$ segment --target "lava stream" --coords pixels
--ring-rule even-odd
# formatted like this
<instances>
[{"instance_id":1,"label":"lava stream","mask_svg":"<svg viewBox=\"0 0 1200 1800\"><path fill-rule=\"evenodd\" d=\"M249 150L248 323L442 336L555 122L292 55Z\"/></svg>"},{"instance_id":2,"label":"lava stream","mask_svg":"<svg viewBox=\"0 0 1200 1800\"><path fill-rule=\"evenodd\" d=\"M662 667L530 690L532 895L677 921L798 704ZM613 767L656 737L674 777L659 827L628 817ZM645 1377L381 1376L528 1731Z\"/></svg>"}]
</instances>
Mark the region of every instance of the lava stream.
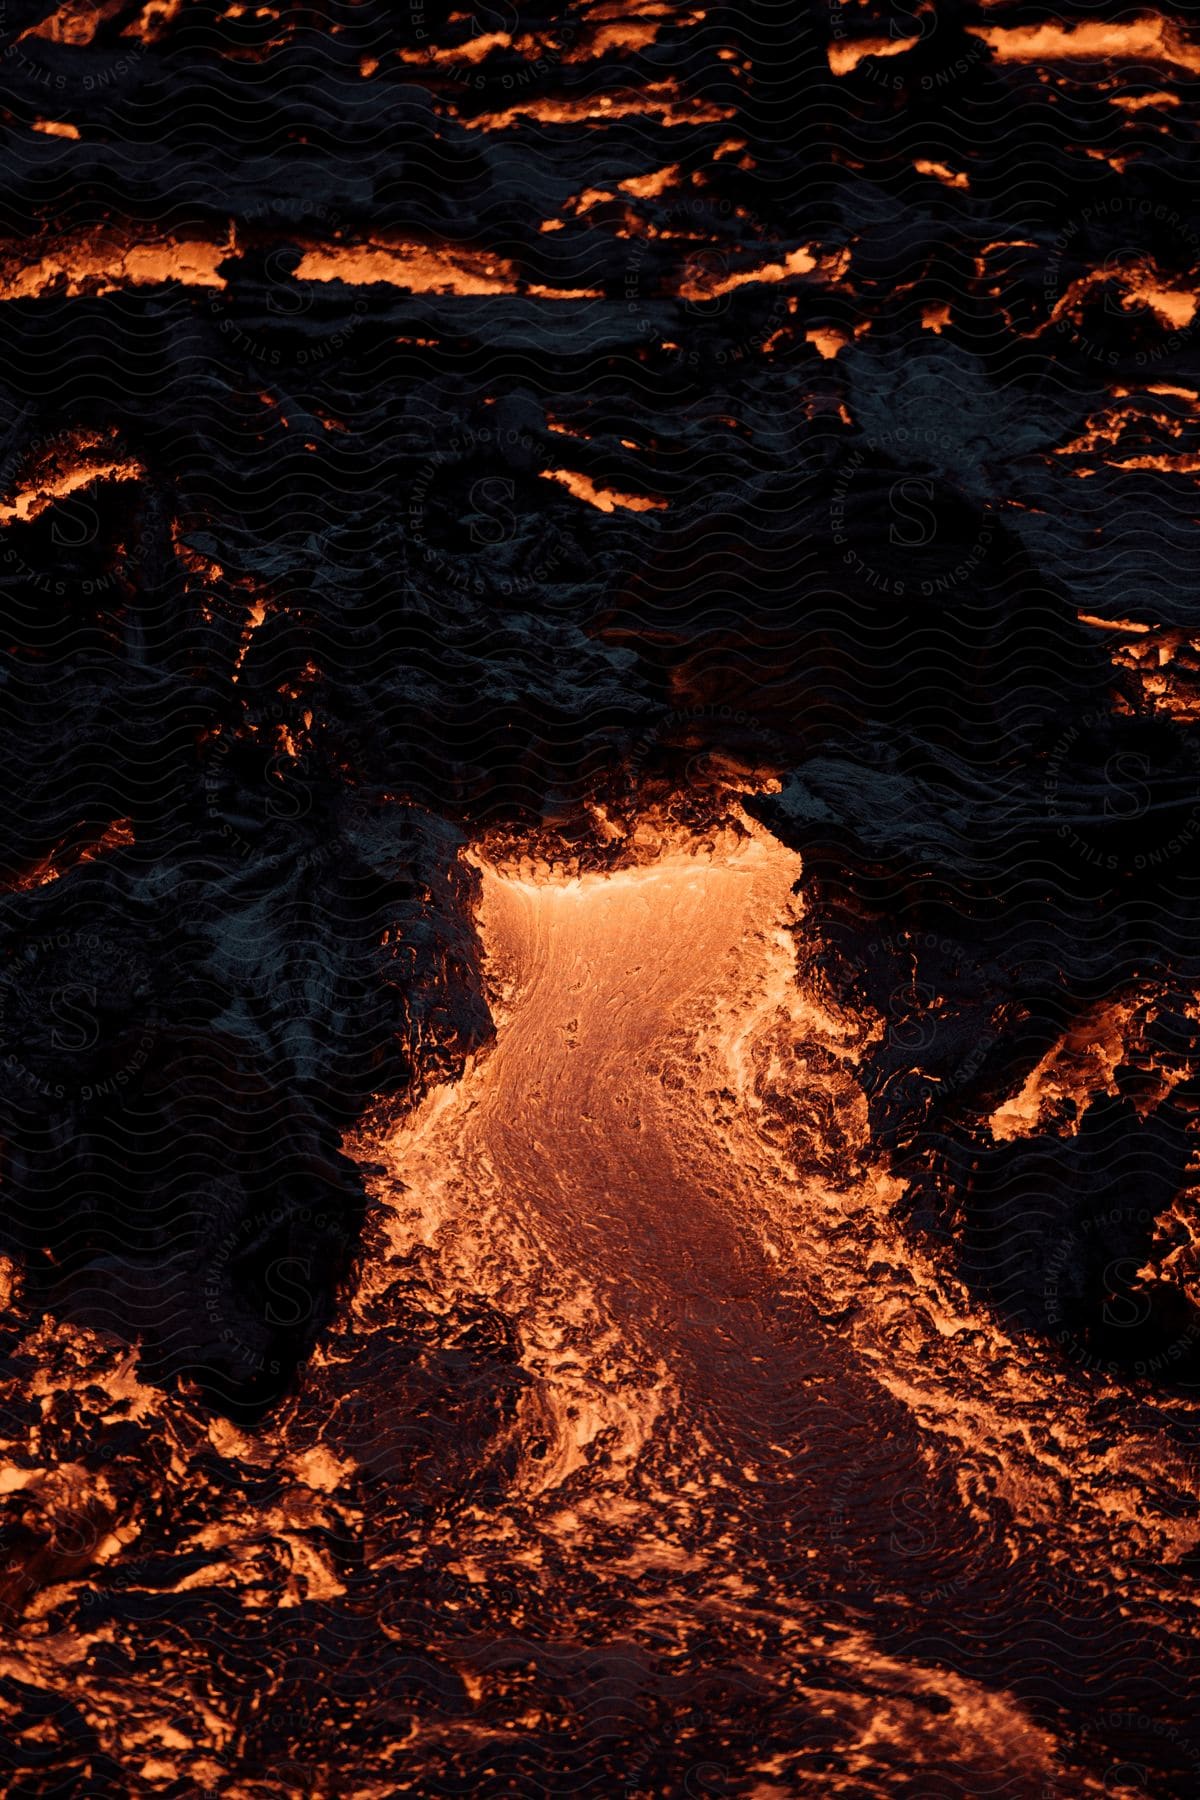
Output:
<instances>
[{"instance_id":1,"label":"lava stream","mask_svg":"<svg viewBox=\"0 0 1200 1800\"><path fill-rule=\"evenodd\" d=\"M931 1757L979 1791L1019 1770L1023 1792L1056 1792L1055 1700L1040 1691L1041 1635L1057 1633L1059 1661L1090 1675L1109 1653L1093 1639L1122 1585L1116 1532L1179 1553L1173 1502L1147 1494L1173 1479L1142 1443L1089 1461L1087 1409L1103 1392L1008 1336L901 1239L889 1216L897 1186L871 1156L865 1102L854 1076L855 1054L872 1025L831 1015L797 981L799 858L754 826L706 845L677 845L649 864L571 879L528 878L482 863L481 923L498 1036L458 1082L435 1090L399 1131L356 1147L391 1170L375 1187L390 1209L391 1255L366 1276L356 1306L376 1309L397 1263L431 1257L445 1297L484 1297L517 1326L526 1385L508 1428L509 1474L500 1506L459 1509L443 1545L465 1568L541 1570L545 1654L580 1631L609 1642L672 1640L679 1655L711 1657L716 1639L775 1724L837 1688L835 1737L848 1746L861 1728L859 1684L873 1692L889 1757ZM1139 1595L1149 1656L1171 1657L1164 1620L1144 1587ZM1062 1510L1062 1446L1081 1469L1072 1517ZM479 1687L497 1730L507 1707L503 1679ZM1074 1768L1069 1792L1103 1791Z\"/></svg>"},{"instance_id":2,"label":"lava stream","mask_svg":"<svg viewBox=\"0 0 1200 1800\"><path fill-rule=\"evenodd\" d=\"M485 867L481 927L501 1003L498 1041L456 1087L436 1093L390 1148L409 1197L394 1228L396 1249L436 1238L448 1278L520 1317L536 1382L530 1404L554 1420L557 1450L525 1473L540 1488L560 1483L597 1446L605 1466L620 1466L636 1455L660 1416L687 1406L705 1433L746 1437L748 1408L770 1440L772 1410L786 1402L786 1344L771 1246L747 1224L756 1210L745 1169L715 1137L708 1105L735 1077L747 1030L764 1009L784 1003L794 951L784 930L799 859L762 833L727 859L683 850L646 866L558 883L523 882ZM702 1060L700 1039L733 994L738 1013L719 1046Z\"/></svg>"}]
</instances>

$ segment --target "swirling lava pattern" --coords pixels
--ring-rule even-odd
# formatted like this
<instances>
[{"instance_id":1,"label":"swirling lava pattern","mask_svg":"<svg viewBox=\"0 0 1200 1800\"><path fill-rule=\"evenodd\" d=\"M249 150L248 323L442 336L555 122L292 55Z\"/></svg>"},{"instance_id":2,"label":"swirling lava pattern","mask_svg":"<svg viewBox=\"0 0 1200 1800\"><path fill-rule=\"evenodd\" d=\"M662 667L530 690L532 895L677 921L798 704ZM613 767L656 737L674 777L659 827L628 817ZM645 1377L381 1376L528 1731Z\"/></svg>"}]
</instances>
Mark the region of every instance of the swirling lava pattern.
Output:
<instances>
[{"instance_id":1,"label":"swirling lava pattern","mask_svg":"<svg viewBox=\"0 0 1200 1800\"><path fill-rule=\"evenodd\" d=\"M667 1774L655 1727L666 1704L677 1791L789 1794L821 1779L830 1793L880 1794L921 1793L1123 1794L1119 1752L1078 1739L1081 1702L1130 1680L1133 1631L1143 1697L1180 1675L1172 1590L1131 1577L1127 1564L1178 1557L1193 1540L1188 1473L1162 1428L1114 1444L1102 1422L1112 1391L1012 1338L900 1241L889 1217L896 1184L872 1158L856 1067L864 1030L795 985L799 859L760 830L732 841L685 844L616 874L539 880L485 868L481 922L501 1011L496 1046L373 1150L396 1170L376 1188L391 1208L391 1256L430 1255L444 1294L487 1296L517 1324L525 1386L508 1425L509 1477L493 1502L460 1510L444 1545L459 1567L485 1581L504 1569L515 1599L495 1640L475 1651L474 1694L495 1743L538 1718L569 1670L572 1732L591 1752L596 1785Z\"/></svg>"}]
</instances>

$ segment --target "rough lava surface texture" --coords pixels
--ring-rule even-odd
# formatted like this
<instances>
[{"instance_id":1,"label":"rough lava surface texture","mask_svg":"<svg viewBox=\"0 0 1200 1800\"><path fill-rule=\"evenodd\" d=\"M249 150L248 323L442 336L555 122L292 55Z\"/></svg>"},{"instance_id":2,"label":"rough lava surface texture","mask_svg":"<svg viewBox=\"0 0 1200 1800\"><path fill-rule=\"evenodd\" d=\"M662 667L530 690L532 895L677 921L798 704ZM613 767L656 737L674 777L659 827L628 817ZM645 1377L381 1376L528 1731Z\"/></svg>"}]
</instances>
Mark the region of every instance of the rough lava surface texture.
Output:
<instances>
[{"instance_id":1,"label":"rough lava surface texture","mask_svg":"<svg viewBox=\"0 0 1200 1800\"><path fill-rule=\"evenodd\" d=\"M566 5L374 0L0 0L0 1438L0 1785L9 1796L488 1797L1184 1800L1200 1791L1195 1585L1200 1568L1200 1242L1195 1151L1200 1042L1200 36L1187 13L1041 0L580 0Z\"/></svg>"}]
</instances>

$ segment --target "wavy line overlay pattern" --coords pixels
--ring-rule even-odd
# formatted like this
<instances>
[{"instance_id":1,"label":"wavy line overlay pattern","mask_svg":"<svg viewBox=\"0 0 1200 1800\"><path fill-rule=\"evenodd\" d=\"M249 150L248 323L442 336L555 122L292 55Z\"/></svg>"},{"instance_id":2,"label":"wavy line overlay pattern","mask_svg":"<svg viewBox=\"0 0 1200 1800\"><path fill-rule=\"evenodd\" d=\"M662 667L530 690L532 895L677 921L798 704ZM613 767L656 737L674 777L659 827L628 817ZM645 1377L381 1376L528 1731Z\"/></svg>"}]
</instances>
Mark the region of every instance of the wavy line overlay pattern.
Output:
<instances>
[{"instance_id":1,"label":"wavy line overlay pattern","mask_svg":"<svg viewBox=\"0 0 1200 1800\"><path fill-rule=\"evenodd\" d=\"M1197 1794L1200 1272L1194 1120L1200 1096L1200 499L1200 33L1184 10L1032 0L399 0L0 0L0 690L7 801L0 819L0 1786L11 1796L564 1796L1033 1800Z\"/></svg>"}]
</instances>

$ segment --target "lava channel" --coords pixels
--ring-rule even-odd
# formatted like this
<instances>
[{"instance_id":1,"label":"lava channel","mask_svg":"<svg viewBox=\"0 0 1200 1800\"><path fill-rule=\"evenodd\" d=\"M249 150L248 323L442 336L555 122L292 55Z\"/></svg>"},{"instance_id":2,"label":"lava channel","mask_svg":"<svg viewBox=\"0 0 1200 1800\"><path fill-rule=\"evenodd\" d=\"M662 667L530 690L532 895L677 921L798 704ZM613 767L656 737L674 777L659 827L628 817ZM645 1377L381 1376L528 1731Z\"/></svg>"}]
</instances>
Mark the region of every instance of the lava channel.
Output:
<instances>
[{"instance_id":1,"label":"lava channel","mask_svg":"<svg viewBox=\"0 0 1200 1800\"><path fill-rule=\"evenodd\" d=\"M1180 1555L1186 1476L1161 1431L1118 1446L1098 1431L1091 1412L1113 1398L1105 1381L1009 1334L900 1234L891 1217L900 1186L873 1154L856 1062L879 1023L843 1017L798 977L800 858L751 824L700 844L673 843L648 864L574 877L481 861L480 923L498 1032L458 1081L436 1088L400 1126L366 1130L355 1144L387 1219L388 1250L367 1270L355 1302L363 1337L379 1329L396 1271L420 1262L444 1306L483 1299L515 1324L525 1385L495 1450L501 1479L461 1461L458 1503L427 1518L421 1550L501 1595L486 1644L456 1645L451 1624L427 1648L469 1667L478 1727L499 1741L533 1710L548 1725L564 1702L593 1754L616 1771L656 1702L731 1679L726 1727L755 1716L781 1751L737 1772L751 1793L782 1793L819 1766L831 1792L893 1793L895 1768L917 1764L981 1794L1015 1781L1020 1792L1061 1792L1105 1793L1063 1699L1045 1693L1045 1636L1054 1637L1059 1687L1127 1673L1131 1607L1142 1657L1165 1674L1175 1659L1168 1592L1129 1578L1131 1544L1158 1560ZM463 1765L433 1721L423 1735L429 1780ZM1062 1505L1063 1457L1075 1471L1072 1507ZM448 1441L431 1493L455 1465Z\"/></svg>"}]
</instances>

